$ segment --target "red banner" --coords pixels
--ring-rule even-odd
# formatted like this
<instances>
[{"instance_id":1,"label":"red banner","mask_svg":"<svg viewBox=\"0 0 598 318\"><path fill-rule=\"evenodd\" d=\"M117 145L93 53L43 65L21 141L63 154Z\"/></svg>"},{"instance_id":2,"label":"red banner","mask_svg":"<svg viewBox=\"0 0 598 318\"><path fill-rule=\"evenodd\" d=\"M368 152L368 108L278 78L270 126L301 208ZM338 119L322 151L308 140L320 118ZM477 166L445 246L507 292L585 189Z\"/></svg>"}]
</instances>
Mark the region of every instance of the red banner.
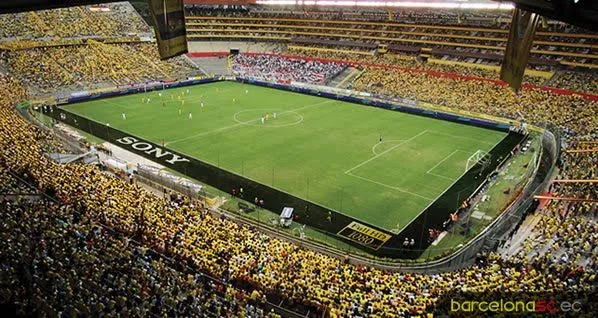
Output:
<instances>
[{"instance_id":1,"label":"red banner","mask_svg":"<svg viewBox=\"0 0 598 318\"><path fill-rule=\"evenodd\" d=\"M194 58L213 57L225 57L229 55L229 52L224 51L222 52L192 52L187 54L188 57Z\"/></svg>"}]
</instances>

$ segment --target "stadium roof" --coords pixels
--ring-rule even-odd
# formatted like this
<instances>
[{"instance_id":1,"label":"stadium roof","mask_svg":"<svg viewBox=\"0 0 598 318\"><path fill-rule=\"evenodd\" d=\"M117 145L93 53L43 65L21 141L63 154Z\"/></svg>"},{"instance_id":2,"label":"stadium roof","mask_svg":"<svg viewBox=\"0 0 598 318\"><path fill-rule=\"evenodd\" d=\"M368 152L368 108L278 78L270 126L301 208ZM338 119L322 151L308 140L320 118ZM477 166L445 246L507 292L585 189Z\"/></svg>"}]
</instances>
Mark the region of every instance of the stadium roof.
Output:
<instances>
[{"instance_id":1,"label":"stadium roof","mask_svg":"<svg viewBox=\"0 0 598 318\"><path fill-rule=\"evenodd\" d=\"M598 1L594 0L513 0L517 7L530 11L535 12L543 16L593 30L598 30Z\"/></svg>"},{"instance_id":2,"label":"stadium roof","mask_svg":"<svg viewBox=\"0 0 598 318\"><path fill-rule=\"evenodd\" d=\"M479 9L484 9L484 6L494 6L507 5L514 3L517 7L541 14L543 16L593 30L598 30L598 1L594 0L523 0L501 1L476 0L352 0L183 0L187 3L198 4L243 4L258 3L262 4L313 5L330 6L334 5L355 6L401 7L437 6L441 3L446 3L453 8L464 8L479 3ZM113 2L109 0L60 0L56 1L48 0L6 0L0 2L0 13L14 12L45 9L90 4Z\"/></svg>"}]
</instances>

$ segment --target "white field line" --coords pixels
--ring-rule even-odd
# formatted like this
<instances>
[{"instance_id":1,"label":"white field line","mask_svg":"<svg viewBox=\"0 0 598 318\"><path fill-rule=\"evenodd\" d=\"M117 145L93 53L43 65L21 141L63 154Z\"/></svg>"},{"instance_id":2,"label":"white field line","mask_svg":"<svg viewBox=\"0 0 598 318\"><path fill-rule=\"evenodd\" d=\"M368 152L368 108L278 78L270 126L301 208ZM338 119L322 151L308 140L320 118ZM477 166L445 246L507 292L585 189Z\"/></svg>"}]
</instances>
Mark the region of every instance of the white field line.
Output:
<instances>
[{"instance_id":1,"label":"white field line","mask_svg":"<svg viewBox=\"0 0 598 318\"><path fill-rule=\"evenodd\" d=\"M430 174L429 173L436 168L441 164L447 160L456 153L460 151L457 149L448 155L443 159L440 161L426 172L426 173Z\"/></svg>"},{"instance_id":2,"label":"white field line","mask_svg":"<svg viewBox=\"0 0 598 318\"><path fill-rule=\"evenodd\" d=\"M454 179L454 182L453 182L432 201L423 209L418 213L418 215L413 218L404 228L410 224L416 219L425 211L445 193L456 183L469 171L464 171L458 178ZM493 149L507 137L503 137L503 138L499 140L491 147L490 147L488 151L492 150Z\"/></svg>"},{"instance_id":3,"label":"white field line","mask_svg":"<svg viewBox=\"0 0 598 318\"><path fill-rule=\"evenodd\" d=\"M205 132L178 139L173 141L167 142L168 145L172 145L172 144L202 136L227 130L236 127L240 126L244 126L248 123L255 122L260 120L260 117L252 120L227 126L224 126L214 130ZM278 114L290 113L311 107L313 107L333 102L337 100L328 100L326 101L317 103L304 106L298 108L285 111Z\"/></svg>"},{"instance_id":4,"label":"white field line","mask_svg":"<svg viewBox=\"0 0 598 318\"><path fill-rule=\"evenodd\" d=\"M447 133L436 131L431 130L428 132L432 133L449 137L461 139L468 140L472 141L489 145L495 145L494 143L473 138L465 137L466 136L455 135ZM503 138L499 139L502 140L502 139Z\"/></svg>"},{"instance_id":5,"label":"white field line","mask_svg":"<svg viewBox=\"0 0 598 318\"><path fill-rule=\"evenodd\" d=\"M452 181L455 179L453 178L452 178L441 175L430 172L427 172L427 174L437 177L442 178L447 180Z\"/></svg>"},{"instance_id":6,"label":"white field line","mask_svg":"<svg viewBox=\"0 0 598 318\"><path fill-rule=\"evenodd\" d=\"M432 200L434 199L415 193L396 187L389 185L373 180L363 177L350 173L345 173L348 175L357 178L388 188L401 192L414 196L424 199L428 201Z\"/></svg>"},{"instance_id":7,"label":"white field line","mask_svg":"<svg viewBox=\"0 0 598 318\"><path fill-rule=\"evenodd\" d=\"M442 160L433 167L426 172L428 174L438 177L448 180L452 181L455 179L453 178L447 177L439 174L433 173L431 172L450 157L454 155L455 153L459 152L463 152L469 154L472 152L460 149L457 149Z\"/></svg>"},{"instance_id":8,"label":"white field line","mask_svg":"<svg viewBox=\"0 0 598 318\"><path fill-rule=\"evenodd\" d=\"M376 143L373 147L372 145L372 153L375 155L379 154L375 151L376 147L380 145L380 144L392 142L402 142L406 140L400 139L402 140L397 139L395 140L391 140L385 141L387 140L380 142Z\"/></svg>"},{"instance_id":9,"label":"white field line","mask_svg":"<svg viewBox=\"0 0 598 318\"><path fill-rule=\"evenodd\" d=\"M411 141L420 136L428 132L428 130L424 130L418 134L408 139L403 141L392 147L374 156L351 168L346 171L345 170L345 174L349 174L352 171L364 165L381 156L389 152L406 143Z\"/></svg>"}]
</instances>

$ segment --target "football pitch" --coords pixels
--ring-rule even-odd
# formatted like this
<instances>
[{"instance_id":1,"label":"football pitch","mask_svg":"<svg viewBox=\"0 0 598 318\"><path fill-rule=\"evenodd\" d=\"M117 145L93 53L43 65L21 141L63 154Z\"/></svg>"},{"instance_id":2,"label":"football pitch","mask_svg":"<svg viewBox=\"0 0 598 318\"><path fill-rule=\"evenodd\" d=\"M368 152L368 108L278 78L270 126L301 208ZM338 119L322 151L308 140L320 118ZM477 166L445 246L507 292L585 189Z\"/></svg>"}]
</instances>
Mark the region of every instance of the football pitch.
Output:
<instances>
[{"instance_id":1,"label":"football pitch","mask_svg":"<svg viewBox=\"0 0 598 318\"><path fill-rule=\"evenodd\" d=\"M140 137L221 168L380 227L390 231L399 231L405 226L464 174L468 158L479 150L488 152L505 137L506 133L471 126L313 96L227 81L98 100L63 106L69 111ZM184 104L179 100L178 96L183 96ZM149 104L143 99L149 97Z\"/></svg>"}]
</instances>

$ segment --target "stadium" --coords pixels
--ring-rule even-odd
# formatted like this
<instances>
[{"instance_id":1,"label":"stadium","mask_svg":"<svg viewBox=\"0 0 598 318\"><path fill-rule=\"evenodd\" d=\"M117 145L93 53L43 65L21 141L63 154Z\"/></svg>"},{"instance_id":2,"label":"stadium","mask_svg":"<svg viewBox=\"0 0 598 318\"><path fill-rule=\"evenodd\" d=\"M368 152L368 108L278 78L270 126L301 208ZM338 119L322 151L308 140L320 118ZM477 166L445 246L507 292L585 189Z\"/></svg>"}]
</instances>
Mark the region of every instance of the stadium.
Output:
<instances>
[{"instance_id":1,"label":"stadium","mask_svg":"<svg viewBox=\"0 0 598 318\"><path fill-rule=\"evenodd\" d=\"M0 4L0 94L1 238L0 307L7 316L254 317L414 317L490 315L592 316L596 311L596 272L598 268L598 52L597 6L591 1L463 1L227 1L179 0L115 2L89 0L59 4L49 1Z\"/></svg>"}]
</instances>

